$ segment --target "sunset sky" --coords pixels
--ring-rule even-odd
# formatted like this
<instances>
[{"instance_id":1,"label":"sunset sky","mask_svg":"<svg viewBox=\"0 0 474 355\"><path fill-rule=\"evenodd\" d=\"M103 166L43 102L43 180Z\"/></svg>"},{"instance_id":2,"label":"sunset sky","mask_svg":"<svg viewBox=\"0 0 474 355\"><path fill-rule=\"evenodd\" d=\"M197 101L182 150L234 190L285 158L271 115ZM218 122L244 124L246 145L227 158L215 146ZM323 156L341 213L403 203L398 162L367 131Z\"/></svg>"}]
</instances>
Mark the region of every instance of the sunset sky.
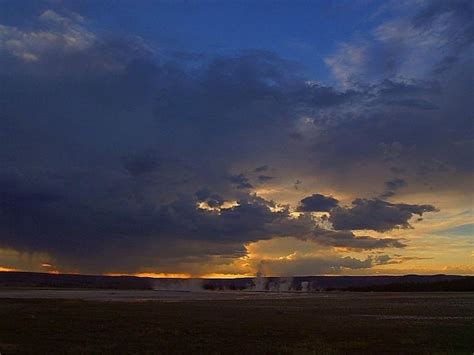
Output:
<instances>
[{"instance_id":1,"label":"sunset sky","mask_svg":"<svg viewBox=\"0 0 474 355\"><path fill-rule=\"evenodd\" d=\"M250 275L355 275L419 273L474 274L473 159L474 26L472 1L376 0L307 1L113 0L0 0L0 270L177 276L228 277Z\"/></svg>"}]
</instances>

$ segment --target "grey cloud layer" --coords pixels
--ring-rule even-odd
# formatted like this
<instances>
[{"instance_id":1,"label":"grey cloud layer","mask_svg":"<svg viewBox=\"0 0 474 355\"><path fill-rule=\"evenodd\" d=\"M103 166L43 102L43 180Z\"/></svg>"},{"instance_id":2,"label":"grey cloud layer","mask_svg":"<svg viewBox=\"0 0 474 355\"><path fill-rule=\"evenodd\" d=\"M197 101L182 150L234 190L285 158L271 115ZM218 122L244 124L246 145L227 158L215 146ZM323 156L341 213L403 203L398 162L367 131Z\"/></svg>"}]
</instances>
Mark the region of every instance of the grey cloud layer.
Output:
<instances>
[{"instance_id":1,"label":"grey cloud layer","mask_svg":"<svg viewBox=\"0 0 474 355\"><path fill-rule=\"evenodd\" d=\"M374 74L372 81L354 81L352 77L373 72L367 68L380 58L378 45L395 41L388 25L378 30L378 39L361 49L353 45L350 54L362 49L370 60L362 66L343 62L337 53L330 64L347 86L341 89L309 81L302 67L266 51L249 50L232 57L203 58L160 53L140 37L106 39L93 32L83 18L49 11L40 13L35 29L10 26L0 26L0 151L1 181L0 246L26 251L47 251L63 265L94 271L125 264L133 270L142 266L163 265L182 260L202 260L213 255L231 259L244 255L244 243L286 235L314 241L317 245L365 249L403 247L405 242L388 238L355 237L350 230L369 229L380 231L409 227L411 217L436 210L433 206L392 203L376 199L357 199L351 207L340 207L336 198L315 194L300 201L299 212L329 211L334 230L321 230L308 213L293 219L287 206L278 212L271 211L279 202L267 201L249 194L256 184L270 184L279 177L265 165L254 165L253 156L272 167L281 155L302 166L314 164L318 175L338 176L354 165L376 163L393 176L379 180L386 197L405 186L398 174L411 184L410 178L447 173L462 177L472 170L472 126L470 108L472 62L466 55L473 45L467 23L460 9L467 4L460 1L458 7L434 3L412 20L417 39L433 35L429 30L445 12L451 16L440 33L441 40L461 25L458 39L442 53L423 47L423 53L429 53L429 74L398 65ZM336 267L371 267L373 262L357 264L346 258ZM417 47L410 44L410 51L394 53L403 64ZM252 173L235 171L235 167L251 163ZM197 209L196 203L203 202L220 212ZM237 207L222 208L225 201L241 201ZM358 180L347 188L357 192ZM376 63L375 68L386 68L385 63ZM285 174L284 165L274 171Z\"/></svg>"}]
</instances>

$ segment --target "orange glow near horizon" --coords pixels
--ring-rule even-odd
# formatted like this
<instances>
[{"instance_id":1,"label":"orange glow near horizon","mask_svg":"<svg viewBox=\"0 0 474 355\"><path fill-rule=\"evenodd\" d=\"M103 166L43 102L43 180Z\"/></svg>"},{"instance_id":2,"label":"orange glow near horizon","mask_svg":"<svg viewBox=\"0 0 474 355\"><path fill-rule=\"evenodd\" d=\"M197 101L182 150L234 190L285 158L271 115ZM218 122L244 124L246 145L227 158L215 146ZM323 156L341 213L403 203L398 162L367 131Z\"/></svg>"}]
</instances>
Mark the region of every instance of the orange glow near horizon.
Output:
<instances>
[{"instance_id":1,"label":"orange glow near horizon","mask_svg":"<svg viewBox=\"0 0 474 355\"><path fill-rule=\"evenodd\" d=\"M231 279L242 278L253 277L256 275L242 274L236 274L210 273L211 274L206 274L198 277L200 278L213 279L213 278L220 279Z\"/></svg>"},{"instance_id":2,"label":"orange glow near horizon","mask_svg":"<svg viewBox=\"0 0 474 355\"><path fill-rule=\"evenodd\" d=\"M185 273L161 273L145 272L141 272L139 273L106 273L102 275L107 276L132 276L139 277L158 278L189 278L193 277L189 274Z\"/></svg>"},{"instance_id":3,"label":"orange glow near horizon","mask_svg":"<svg viewBox=\"0 0 474 355\"><path fill-rule=\"evenodd\" d=\"M214 278L225 279L225 278L229 279L251 277L255 275L232 273L212 273L200 275L193 275L186 273L163 273L143 272L138 273L106 273L102 275L107 276L133 276L137 277L160 278L179 278L183 279L196 278L206 278L210 279Z\"/></svg>"}]
</instances>

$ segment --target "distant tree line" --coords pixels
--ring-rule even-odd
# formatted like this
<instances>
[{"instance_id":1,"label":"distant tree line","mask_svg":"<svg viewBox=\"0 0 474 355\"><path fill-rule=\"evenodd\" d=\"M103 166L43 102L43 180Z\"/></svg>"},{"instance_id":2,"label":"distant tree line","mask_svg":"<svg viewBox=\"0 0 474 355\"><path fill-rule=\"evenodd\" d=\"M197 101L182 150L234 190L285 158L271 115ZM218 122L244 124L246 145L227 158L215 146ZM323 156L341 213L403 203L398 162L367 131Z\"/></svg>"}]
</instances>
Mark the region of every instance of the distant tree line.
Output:
<instances>
[{"instance_id":1,"label":"distant tree line","mask_svg":"<svg viewBox=\"0 0 474 355\"><path fill-rule=\"evenodd\" d=\"M474 292L474 276L468 276L453 280L429 282L409 282L395 283L383 285L376 285L356 287L348 287L341 290L345 291L364 292ZM333 289L328 289L329 291Z\"/></svg>"}]
</instances>

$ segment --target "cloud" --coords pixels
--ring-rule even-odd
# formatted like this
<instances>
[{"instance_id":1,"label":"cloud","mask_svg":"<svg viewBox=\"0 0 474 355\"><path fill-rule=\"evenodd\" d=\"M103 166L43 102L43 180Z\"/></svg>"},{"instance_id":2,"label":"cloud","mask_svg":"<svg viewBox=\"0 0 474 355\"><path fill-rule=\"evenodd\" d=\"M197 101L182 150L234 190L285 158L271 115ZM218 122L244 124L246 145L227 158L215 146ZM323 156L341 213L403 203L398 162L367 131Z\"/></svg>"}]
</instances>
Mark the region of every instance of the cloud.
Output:
<instances>
[{"instance_id":1,"label":"cloud","mask_svg":"<svg viewBox=\"0 0 474 355\"><path fill-rule=\"evenodd\" d=\"M152 172L158 169L159 162L155 152L151 150L147 150L140 154L129 158L124 158L124 166L127 171L132 175L140 175Z\"/></svg>"},{"instance_id":2,"label":"cloud","mask_svg":"<svg viewBox=\"0 0 474 355\"><path fill-rule=\"evenodd\" d=\"M325 257L305 257L290 259L265 259L260 262L259 269L264 275L281 276L303 276L315 274L327 274L340 273L347 269L352 270L371 268L377 263L370 257L363 259L359 259L347 256L346 257L334 256L327 256Z\"/></svg>"},{"instance_id":3,"label":"cloud","mask_svg":"<svg viewBox=\"0 0 474 355\"><path fill-rule=\"evenodd\" d=\"M388 190L396 190L406 186L406 181L402 179L398 178L394 178L396 179L390 180L385 182L385 185Z\"/></svg>"},{"instance_id":4,"label":"cloud","mask_svg":"<svg viewBox=\"0 0 474 355\"><path fill-rule=\"evenodd\" d=\"M237 175L233 175L228 177L228 180L233 184L239 189L249 189L254 187L250 184L250 183L248 178L244 175L243 174L239 174Z\"/></svg>"},{"instance_id":5,"label":"cloud","mask_svg":"<svg viewBox=\"0 0 474 355\"><path fill-rule=\"evenodd\" d=\"M119 201L124 195L88 195L89 201L83 201L65 188L60 196L58 192L59 180L54 185L56 193L49 192L44 186L29 186L28 181L3 178L1 186L2 205L0 221L1 229L1 245L23 251L40 251L49 254L53 260L65 269L77 267L83 270L93 272L108 270L119 267L155 266L175 260L191 258L203 260L217 254L223 258L234 258L244 255L244 243L267 239L277 236L304 236L314 228L313 220L306 218L290 218L288 209L272 212L272 203L254 196L238 201L237 205L227 208L222 207L217 195L199 193L200 199L206 198L207 203L214 208L220 207L218 211L200 210L196 205L197 200L183 198L158 206L148 205L130 196L131 201ZM112 192L115 184L109 180ZM62 180L67 184L70 178Z\"/></svg>"},{"instance_id":6,"label":"cloud","mask_svg":"<svg viewBox=\"0 0 474 355\"><path fill-rule=\"evenodd\" d=\"M126 69L127 63L137 58L149 58L153 50L139 37L133 36L116 39L105 39L98 36L90 29L87 21L81 16L75 13L61 14L52 10L46 10L37 16L35 27L22 28L13 26L0 25L0 48L2 52L0 59L1 67L0 74L27 73L32 76L47 78L55 77L60 79L69 78L79 79L106 72L118 72Z\"/></svg>"},{"instance_id":7,"label":"cloud","mask_svg":"<svg viewBox=\"0 0 474 355\"><path fill-rule=\"evenodd\" d=\"M368 35L357 41L341 44L339 50L333 55L326 58L326 62L343 85L351 87L354 83L378 80L385 78L407 77L412 78L420 77L430 74L431 70L441 62L448 63L446 59L466 54L464 50L472 45L472 22L469 14L472 14L472 3L468 1L452 1L448 3L441 1L412 3L401 16L383 22L379 25Z\"/></svg>"},{"instance_id":8,"label":"cloud","mask_svg":"<svg viewBox=\"0 0 474 355\"><path fill-rule=\"evenodd\" d=\"M37 32L2 27L2 46L15 36L28 40L22 47L38 56L38 62L29 63L7 51L0 54L2 83L1 101L3 116L1 124L2 173L10 176L4 185L0 223L0 246L27 252L45 251L64 270L79 269L90 273L118 268L161 267L180 261L202 262L210 257L235 258L243 256L245 243L281 235L301 235L309 232L314 224L309 218L291 219L287 210L272 213L269 203L246 194L252 185L244 174L231 175L231 166L246 152L252 151L270 130L274 130L273 141L277 142L290 124L287 107L279 102L287 80L292 80L293 69L277 56L264 52L248 52L236 57L216 59L202 67L196 76L173 59L162 64L152 59L139 40L108 39L93 34L89 43L72 49L65 48L64 39L72 31L90 33L84 21L46 11L38 21L38 28L52 41L30 48L28 42ZM198 201L206 203L213 211L197 208ZM224 201L238 201L233 207L223 208ZM207 185L209 193L193 195ZM268 127L265 134L254 126ZM39 63L47 57L48 63Z\"/></svg>"},{"instance_id":9,"label":"cloud","mask_svg":"<svg viewBox=\"0 0 474 355\"><path fill-rule=\"evenodd\" d=\"M302 212L328 212L332 209L338 205L338 200L330 196L326 196L319 194L314 194L305 198L300 201L298 208L297 206L297 211Z\"/></svg>"},{"instance_id":10,"label":"cloud","mask_svg":"<svg viewBox=\"0 0 474 355\"><path fill-rule=\"evenodd\" d=\"M436 208L430 205L393 204L379 199L357 199L352 202L352 207L338 207L332 210L329 219L335 230L373 230L383 232L398 228L411 228L409 221L415 214L421 216L427 212L435 212Z\"/></svg>"},{"instance_id":11,"label":"cloud","mask_svg":"<svg viewBox=\"0 0 474 355\"><path fill-rule=\"evenodd\" d=\"M474 234L474 223L470 223L466 224L459 225L446 229L444 229L435 231L435 234L441 235L454 236L461 236L472 237Z\"/></svg>"},{"instance_id":12,"label":"cloud","mask_svg":"<svg viewBox=\"0 0 474 355\"><path fill-rule=\"evenodd\" d=\"M225 201L224 200L221 196L217 194L213 194L206 188L196 191L195 196L196 196L198 201L201 202L206 202L208 206L212 208L216 208L222 206Z\"/></svg>"},{"instance_id":13,"label":"cloud","mask_svg":"<svg viewBox=\"0 0 474 355\"><path fill-rule=\"evenodd\" d=\"M392 203L377 199L356 199L349 208L337 205L342 196L368 196L366 184L395 193L407 180L415 191L429 179L448 185L450 190L464 187L451 181L467 181L472 167L472 122L466 112L470 112L472 59L468 56L471 40L464 2L446 5L436 2L428 11L421 8L397 22L383 23L362 42L348 42L326 60L340 82L340 87L314 82L301 65L268 51L246 50L230 55L189 55L168 51L135 35L104 34L89 20L69 11L42 10L26 21L0 26L0 191L1 195L0 246L29 253L45 252L64 270L99 271L134 270L144 267L173 271L173 267L222 266L246 255L245 243L287 236L313 241L316 247L336 247L363 250L404 247L405 240L355 236L351 230L370 229L382 232L410 226L411 217L436 210L432 205ZM273 187L297 201L315 180L338 198L316 194L303 198L298 206L288 206L288 201L264 199L253 194L254 183L270 182ZM311 273L375 266L375 260L346 258L301 261L301 269ZM335 230L317 229L315 220L306 212L296 219L290 211L327 212ZM403 174L403 178L394 179L392 174Z\"/></svg>"},{"instance_id":14,"label":"cloud","mask_svg":"<svg viewBox=\"0 0 474 355\"><path fill-rule=\"evenodd\" d=\"M368 250L372 249L395 248L402 248L406 246L402 241L392 238L377 238L366 236L355 236L351 231L335 231L318 228L314 231L314 235L313 239L316 243L327 246L337 247L358 250L356 249Z\"/></svg>"},{"instance_id":15,"label":"cloud","mask_svg":"<svg viewBox=\"0 0 474 355\"><path fill-rule=\"evenodd\" d=\"M332 87L322 86L321 84L307 81L305 85L291 93L290 97L296 105L297 108L302 111L311 111L317 108L323 108L336 107L345 104L351 103L358 98L359 92L354 90L340 91Z\"/></svg>"},{"instance_id":16,"label":"cloud","mask_svg":"<svg viewBox=\"0 0 474 355\"><path fill-rule=\"evenodd\" d=\"M314 142L314 150L325 169L349 169L362 161L366 164L380 164L380 160L391 161L414 174L424 175L424 179L437 180L440 175L449 175L466 181L465 173L472 170L474 162L466 153L474 148L472 137L472 125L468 125L469 99L467 94L470 80L461 73L472 73L473 26L468 14L472 14L472 3L468 1L434 1L413 3L397 10L399 15L383 21L372 31L353 40L340 44L339 50L325 59L341 87L346 91L355 91L357 99L351 106L342 106L312 115L315 128L304 138ZM396 147L388 157L383 147Z\"/></svg>"},{"instance_id":17,"label":"cloud","mask_svg":"<svg viewBox=\"0 0 474 355\"><path fill-rule=\"evenodd\" d=\"M298 190L298 186L302 184L302 181L298 179L294 182L294 189L297 190Z\"/></svg>"},{"instance_id":18,"label":"cloud","mask_svg":"<svg viewBox=\"0 0 474 355\"><path fill-rule=\"evenodd\" d=\"M46 10L37 18L43 27L41 29L34 31L23 30L15 27L0 25L0 47L9 55L17 58L25 63L35 62L39 61L44 62L52 55L67 55L75 52L82 51L93 45L96 39L94 34L86 29L82 24L81 18L76 16L74 19L60 15L52 10Z\"/></svg>"},{"instance_id":19,"label":"cloud","mask_svg":"<svg viewBox=\"0 0 474 355\"><path fill-rule=\"evenodd\" d=\"M255 169L254 171L258 173L261 173L267 171L269 169L268 165L262 165L264 166L260 166L256 168Z\"/></svg>"},{"instance_id":20,"label":"cloud","mask_svg":"<svg viewBox=\"0 0 474 355\"><path fill-rule=\"evenodd\" d=\"M0 176L0 186L1 206L2 216L7 216L12 215L17 217L23 211L29 211L56 203L61 202L62 196L52 191L46 187L40 188L26 182L20 181L13 175Z\"/></svg>"},{"instance_id":21,"label":"cloud","mask_svg":"<svg viewBox=\"0 0 474 355\"><path fill-rule=\"evenodd\" d=\"M401 167L393 166L395 167L391 167L390 170L393 174L402 174L406 172L406 169L405 169Z\"/></svg>"},{"instance_id":22,"label":"cloud","mask_svg":"<svg viewBox=\"0 0 474 355\"><path fill-rule=\"evenodd\" d=\"M265 183L274 179L274 177L266 175L259 175L258 177L258 181L261 183Z\"/></svg>"},{"instance_id":23,"label":"cloud","mask_svg":"<svg viewBox=\"0 0 474 355\"><path fill-rule=\"evenodd\" d=\"M396 191L406 186L407 184L405 180L400 178L395 178L393 179L385 182L386 191L382 194L381 193L380 198L387 198L392 196L395 195Z\"/></svg>"}]
</instances>

